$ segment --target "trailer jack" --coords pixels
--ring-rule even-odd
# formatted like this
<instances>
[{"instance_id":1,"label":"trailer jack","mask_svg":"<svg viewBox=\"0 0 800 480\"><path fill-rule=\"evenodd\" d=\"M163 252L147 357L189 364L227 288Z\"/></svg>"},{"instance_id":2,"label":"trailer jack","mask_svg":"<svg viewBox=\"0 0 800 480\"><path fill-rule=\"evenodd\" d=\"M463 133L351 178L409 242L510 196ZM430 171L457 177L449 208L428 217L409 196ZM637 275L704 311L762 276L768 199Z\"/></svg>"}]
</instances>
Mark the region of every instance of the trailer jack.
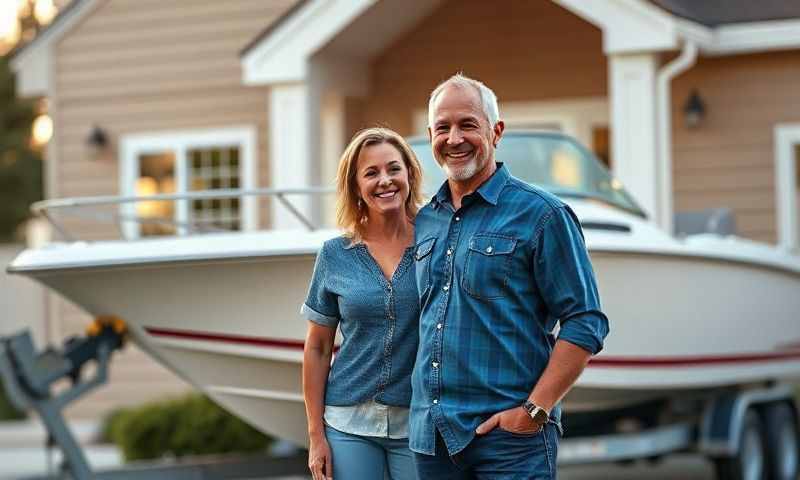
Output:
<instances>
[{"instance_id":1,"label":"trailer jack","mask_svg":"<svg viewBox=\"0 0 800 480\"><path fill-rule=\"evenodd\" d=\"M124 345L126 330L124 322L116 317L101 316L97 318L87 329L87 336L67 338L60 350L49 347L37 354L31 335L28 330L6 337L0 337L0 376L9 400L19 410L35 409L44 424L52 440L62 450L66 468L74 479L83 480L92 478L91 468L82 450L66 423L62 412L67 405L106 382L112 353ZM82 370L93 360L96 366L94 374L91 378L83 379ZM54 384L65 379L71 381L71 386L54 394Z\"/></svg>"}]
</instances>

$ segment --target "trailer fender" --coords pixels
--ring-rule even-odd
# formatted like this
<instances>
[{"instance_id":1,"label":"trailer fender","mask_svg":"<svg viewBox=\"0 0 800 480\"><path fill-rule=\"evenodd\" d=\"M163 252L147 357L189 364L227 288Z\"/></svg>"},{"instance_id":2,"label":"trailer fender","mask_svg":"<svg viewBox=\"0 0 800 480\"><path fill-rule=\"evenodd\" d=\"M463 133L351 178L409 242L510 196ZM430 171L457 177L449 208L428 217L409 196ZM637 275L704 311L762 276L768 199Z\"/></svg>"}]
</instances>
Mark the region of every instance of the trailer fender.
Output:
<instances>
[{"instance_id":1,"label":"trailer fender","mask_svg":"<svg viewBox=\"0 0 800 480\"><path fill-rule=\"evenodd\" d=\"M772 387L734 391L718 396L707 405L701 421L698 442L698 451L710 457L733 457L739 452L739 441L746 413L749 407L772 402L788 400L794 406L793 390L785 384Z\"/></svg>"}]
</instances>

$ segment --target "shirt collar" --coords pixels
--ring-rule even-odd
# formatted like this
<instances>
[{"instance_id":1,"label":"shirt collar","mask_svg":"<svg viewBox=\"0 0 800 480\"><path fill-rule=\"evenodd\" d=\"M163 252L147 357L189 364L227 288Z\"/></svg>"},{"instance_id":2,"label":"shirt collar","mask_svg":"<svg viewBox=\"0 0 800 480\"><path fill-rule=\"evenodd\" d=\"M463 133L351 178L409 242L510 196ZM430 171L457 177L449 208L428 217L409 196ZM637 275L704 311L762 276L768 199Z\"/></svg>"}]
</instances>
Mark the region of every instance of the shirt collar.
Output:
<instances>
[{"instance_id":1,"label":"shirt collar","mask_svg":"<svg viewBox=\"0 0 800 480\"><path fill-rule=\"evenodd\" d=\"M476 191L484 200L494 206L497 204L498 198L510 175L507 169L502 162L496 162L497 168L490 178L483 183ZM449 185L446 180L432 199L438 204L450 201L451 197L450 192Z\"/></svg>"}]
</instances>

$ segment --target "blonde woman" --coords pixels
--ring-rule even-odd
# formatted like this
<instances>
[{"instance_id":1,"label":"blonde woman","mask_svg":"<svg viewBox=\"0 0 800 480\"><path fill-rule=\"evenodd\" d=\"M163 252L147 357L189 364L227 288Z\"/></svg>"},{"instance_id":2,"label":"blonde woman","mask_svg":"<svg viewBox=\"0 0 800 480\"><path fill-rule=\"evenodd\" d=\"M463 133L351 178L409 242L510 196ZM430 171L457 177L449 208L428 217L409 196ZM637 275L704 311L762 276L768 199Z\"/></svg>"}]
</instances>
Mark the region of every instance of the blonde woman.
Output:
<instances>
[{"instance_id":1,"label":"blonde woman","mask_svg":"<svg viewBox=\"0 0 800 480\"><path fill-rule=\"evenodd\" d=\"M408 447L408 421L411 386L410 378L417 349L419 304L414 268L414 217L421 202L421 169L413 152L400 135L388 129L372 128L357 133L341 157L337 178L337 221L344 234L326 242L318 255L307 299L300 310L309 321L304 353L303 386L310 440L309 467L314 479L371 480L387 477L395 480L416 479L413 457ZM337 326L341 332L343 341L331 367L331 360Z\"/></svg>"}]
</instances>

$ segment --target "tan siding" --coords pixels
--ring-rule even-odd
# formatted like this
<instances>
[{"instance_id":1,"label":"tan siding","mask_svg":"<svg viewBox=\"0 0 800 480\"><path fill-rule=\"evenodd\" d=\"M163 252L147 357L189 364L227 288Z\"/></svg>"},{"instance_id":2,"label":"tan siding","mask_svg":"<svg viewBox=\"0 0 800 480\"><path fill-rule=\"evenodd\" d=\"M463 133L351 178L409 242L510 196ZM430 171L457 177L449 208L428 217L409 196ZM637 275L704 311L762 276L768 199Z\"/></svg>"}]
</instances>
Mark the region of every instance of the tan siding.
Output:
<instances>
[{"instance_id":1,"label":"tan siding","mask_svg":"<svg viewBox=\"0 0 800 480\"><path fill-rule=\"evenodd\" d=\"M268 88L243 87L239 53L247 43L291 6L296 0L114 0L103 2L57 44L55 59L55 116L58 162L54 166L60 196L113 195L119 194L117 148L122 134L252 125L257 131L257 186L268 186ZM131 346L112 366L112 384L69 410L75 416L98 415L118 403L133 403L168 393L183 391L188 387ZM110 133L112 152L104 158L93 160L89 158L85 140L94 124ZM80 333L89 318L75 307L62 302L57 313L63 334ZM73 220L68 223L85 239L117 237L116 227L89 220ZM261 202L262 224L267 222L268 204Z\"/></svg>"},{"instance_id":2,"label":"tan siding","mask_svg":"<svg viewBox=\"0 0 800 480\"><path fill-rule=\"evenodd\" d=\"M363 118L367 125L380 124L394 128L404 135L412 134L413 111L426 108L429 93L440 81L459 71L482 80L495 90L501 102L599 96L606 95L606 59L602 51L602 35L600 30L549 1L508 2L501 8L493 8L482 0L449 0L373 61L373 93L368 101Z\"/></svg>"},{"instance_id":3,"label":"tan siding","mask_svg":"<svg viewBox=\"0 0 800 480\"><path fill-rule=\"evenodd\" d=\"M673 162L676 211L727 206L733 208L740 233L757 240L772 241L776 240L774 176L774 126L783 122L800 122L800 55L800 51L794 51L700 59L697 65L674 81L672 110L674 141ZM692 88L697 88L706 105L707 114L701 126L693 130L687 130L682 123L682 107Z\"/></svg>"}]
</instances>

